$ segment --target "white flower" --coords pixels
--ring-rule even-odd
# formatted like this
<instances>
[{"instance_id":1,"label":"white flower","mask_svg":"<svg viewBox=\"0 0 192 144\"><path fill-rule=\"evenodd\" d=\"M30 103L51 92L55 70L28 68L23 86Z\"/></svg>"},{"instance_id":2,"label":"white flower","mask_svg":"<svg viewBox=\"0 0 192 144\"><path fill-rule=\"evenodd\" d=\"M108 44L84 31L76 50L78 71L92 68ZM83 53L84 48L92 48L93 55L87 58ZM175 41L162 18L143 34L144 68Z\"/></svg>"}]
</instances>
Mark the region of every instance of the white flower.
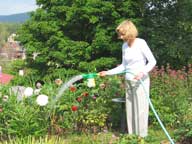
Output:
<instances>
[{"instance_id":1,"label":"white flower","mask_svg":"<svg viewBox=\"0 0 192 144\"><path fill-rule=\"evenodd\" d=\"M19 70L19 74L20 76L24 76L24 70Z\"/></svg>"},{"instance_id":2,"label":"white flower","mask_svg":"<svg viewBox=\"0 0 192 144\"><path fill-rule=\"evenodd\" d=\"M41 106L45 106L48 102L48 96L41 94L43 95L39 95L36 100L37 104Z\"/></svg>"},{"instance_id":3,"label":"white flower","mask_svg":"<svg viewBox=\"0 0 192 144\"><path fill-rule=\"evenodd\" d=\"M29 97L33 95L33 88L29 87L27 87L24 91L24 95L25 97Z\"/></svg>"},{"instance_id":4,"label":"white flower","mask_svg":"<svg viewBox=\"0 0 192 144\"><path fill-rule=\"evenodd\" d=\"M9 96L8 95L4 95L2 99L4 102L8 101Z\"/></svg>"}]
</instances>

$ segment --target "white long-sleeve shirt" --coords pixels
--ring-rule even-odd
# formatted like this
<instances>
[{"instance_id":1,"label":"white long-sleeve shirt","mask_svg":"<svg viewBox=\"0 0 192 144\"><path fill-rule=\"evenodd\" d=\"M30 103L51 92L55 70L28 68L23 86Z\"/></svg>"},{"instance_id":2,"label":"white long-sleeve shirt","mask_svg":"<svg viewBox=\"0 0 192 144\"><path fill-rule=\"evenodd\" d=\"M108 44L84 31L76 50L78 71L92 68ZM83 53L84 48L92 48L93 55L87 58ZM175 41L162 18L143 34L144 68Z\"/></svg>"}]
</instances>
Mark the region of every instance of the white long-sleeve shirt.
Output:
<instances>
[{"instance_id":1,"label":"white long-sleeve shirt","mask_svg":"<svg viewBox=\"0 0 192 144\"><path fill-rule=\"evenodd\" d=\"M120 73L126 70L126 71L130 71L130 72L135 74L136 75L141 72L142 72L147 75L149 71L151 71L156 64L156 61L150 49L145 40L140 38L136 38L133 43L131 47L128 46L127 42L124 42L122 46L122 64L106 72L107 75L112 75ZM127 73L125 74L127 80L133 80L134 76L133 74Z\"/></svg>"}]
</instances>

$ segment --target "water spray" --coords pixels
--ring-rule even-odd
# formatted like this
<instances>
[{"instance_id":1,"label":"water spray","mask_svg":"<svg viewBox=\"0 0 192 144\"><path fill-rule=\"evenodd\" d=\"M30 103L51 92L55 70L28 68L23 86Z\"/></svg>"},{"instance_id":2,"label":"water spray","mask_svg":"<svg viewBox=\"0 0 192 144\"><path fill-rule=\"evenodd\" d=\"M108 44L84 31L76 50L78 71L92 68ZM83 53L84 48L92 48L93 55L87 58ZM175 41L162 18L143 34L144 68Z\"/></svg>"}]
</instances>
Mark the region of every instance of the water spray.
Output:
<instances>
[{"instance_id":1,"label":"water spray","mask_svg":"<svg viewBox=\"0 0 192 144\"><path fill-rule=\"evenodd\" d=\"M96 83L95 85L95 77L99 76L99 74L97 73L90 73L86 74L83 74L72 77L70 80L63 84L59 90L59 91L55 98L51 103L51 109L53 109L56 103L60 98L64 92L66 90L76 82L82 79L86 79L87 81L87 86L90 87L95 87Z\"/></svg>"}]
</instances>

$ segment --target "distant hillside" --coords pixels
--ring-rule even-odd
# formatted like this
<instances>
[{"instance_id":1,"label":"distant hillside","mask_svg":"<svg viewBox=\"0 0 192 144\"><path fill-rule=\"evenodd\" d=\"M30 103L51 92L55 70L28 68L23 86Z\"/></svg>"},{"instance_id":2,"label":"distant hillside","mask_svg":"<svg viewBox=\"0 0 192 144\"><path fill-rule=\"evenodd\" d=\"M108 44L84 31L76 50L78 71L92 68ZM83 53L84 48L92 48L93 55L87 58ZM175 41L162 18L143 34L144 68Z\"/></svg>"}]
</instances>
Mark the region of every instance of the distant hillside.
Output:
<instances>
[{"instance_id":1,"label":"distant hillside","mask_svg":"<svg viewBox=\"0 0 192 144\"><path fill-rule=\"evenodd\" d=\"M29 20L30 14L29 16L29 12L27 12L25 13L16 14L10 15L0 15L0 22L16 23L20 23L25 22L28 18Z\"/></svg>"}]
</instances>

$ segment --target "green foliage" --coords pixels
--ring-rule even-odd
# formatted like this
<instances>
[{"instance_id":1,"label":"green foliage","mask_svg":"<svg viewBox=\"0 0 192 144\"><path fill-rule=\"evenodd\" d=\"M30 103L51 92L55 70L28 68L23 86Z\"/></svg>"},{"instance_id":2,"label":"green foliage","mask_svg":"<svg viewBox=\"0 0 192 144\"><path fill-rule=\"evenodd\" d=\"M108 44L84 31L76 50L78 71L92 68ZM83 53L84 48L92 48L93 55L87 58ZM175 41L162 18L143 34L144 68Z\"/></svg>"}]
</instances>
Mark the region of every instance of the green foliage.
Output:
<instances>
[{"instance_id":1,"label":"green foliage","mask_svg":"<svg viewBox=\"0 0 192 144\"><path fill-rule=\"evenodd\" d=\"M7 143L12 144L20 143L29 144L49 144L53 143L62 144L66 141L64 138L61 138L57 136L44 136L37 138L36 138L32 136L28 136L26 137L19 137L13 138L15 137L10 137L6 140L5 141L1 141L0 144L9 144Z\"/></svg>"},{"instance_id":2,"label":"green foliage","mask_svg":"<svg viewBox=\"0 0 192 144\"><path fill-rule=\"evenodd\" d=\"M56 98L58 102L58 108L57 112L62 113L68 113L73 112L70 114L70 118L71 116L70 122L73 122L73 126L75 130L87 132L98 131L106 127L111 128L109 127L111 122L111 120L109 123L108 119L114 114L112 112L115 107L112 102L111 99L116 96L118 92L120 96L121 91L118 87L120 80L119 81L117 77L116 79L106 80L104 83L99 80L96 83L96 87L94 88L89 88L87 87L87 83L86 81L76 84L68 90L64 92L62 96L58 99ZM61 127L67 127L62 123L55 123L55 125L59 125ZM73 106L77 107L77 109L73 110ZM65 122L67 122L66 119L66 114L65 117ZM115 89L111 90L112 86ZM72 125L68 123L68 126Z\"/></svg>"},{"instance_id":3,"label":"green foliage","mask_svg":"<svg viewBox=\"0 0 192 144\"><path fill-rule=\"evenodd\" d=\"M25 100L21 102L17 102L16 97L17 99L17 97L13 95L11 96L9 95L7 101L3 100L5 96L4 93L2 94L1 95L1 110L2 110L0 114L1 116L1 124L2 126L1 131L1 135L4 136L13 136L24 137L30 135L38 136L40 135L44 135L47 131L47 122L49 122L45 119L46 111L43 109L42 109L35 104L34 100L32 101L33 98L29 99L25 99Z\"/></svg>"},{"instance_id":4,"label":"green foliage","mask_svg":"<svg viewBox=\"0 0 192 144\"><path fill-rule=\"evenodd\" d=\"M166 126L173 127L180 123L184 120L185 115L188 115L190 108L189 98L191 94L190 93L190 89L188 84L192 81L191 80L187 78L191 75L187 74L185 69L176 71L177 70L174 70L170 69L169 64L166 68L162 67L161 69L155 69L152 73L151 95L152 100L158 113L160 117L163 121ZM151 117L151 119L155 125L155 123L153 117ZM152 112L150 115L153 116Z\"/></svg>"},{"instance_id":5,"label":"green foliage","mask_svg":"<svg viewBox=\"0 0 192 144\"><path fill-rule=\"evenodd\" d=\"M67 89L58 98L58 93L63 87L63 85L56 85L53 80L54 76L53 74L50 78L45 79L45 84L41 89L39 94L44 94L49 96L49 102L47 106L42 107L37 105L36 101L37 95L33 94L31 97L27 97L20 101L17 100L16 95L9 95L10 85L0 87L1 94L0 97L0 114L1 118L0 125L1 126L0 133L2 137L15 136L24 137L28 135L41 136L48 134L56 134L60 135L69 133L70 132L92 132L96 133L105 130L114 130L118 131L120 126L119 124L120 120L121 105L112 102L112 98L120 98L124 97L124 86L123 77L117 76L102 78L96 78L96 87L92 88L87 87L87 81L85 80L77 82L72 86ZM151 74L151 98L155 108L165 126L167 127L171 127L178 130L174 137L178 139L185 138L191 138L190 124L191 118L190 92L191 82L191 67L189 65L187 74L185 70L174 71L167 66L165 69L155 69ZM144 141L136 136L125 136L120 137L118 140L123 143L130 142L135 143ZM19 78L23 81L22 85L34 87L34 85L36 78L33 79L31 76ZM159 125L150 111L150 123L155 129ZM149 138L146 142L155 141L157 140ZM64 77L63 81L67 82L70 78ZM7 101L4 100L5 94L9 96ZM63 71L59 74L59 70L57 75L62 77ZM184 128L189 127L189 130Z\"/></svg>"},{"instance_id":6,"label":"green foliage","mask_svg":"<svg viewBox=\"0 0 192 144\"><path fill-rule=\"evenodd\" d=\"M17 29L21 26L21 24L11 23L0 23L0 33L1 31L0 36L0 48L4 45L7 40L8 36L13 33L16 33Z\"/></svg>"},{"instance_id":7,"label":"green foliage","mask_svg":"<svg viewBox=\"0 0 192 144\"><path fill-rule=\"evenodd\" d=\"M185 141L186 138L186 140L189 139L189 141L192 137L192 122L188 120L189 121L187 121L184 123L180 124L180 128L176 131L177 139L181 141Z\"/></svg>"},{"instance_id":8,"label":"green foliage","mask_svg":"<svg viewBox=\"0 0 192 144\"><path fill-rule=\"evenodd\" d=\"M116 143L119 144L117 143L126 144L145 144L146 143L147 144L144 139L139 137L135 135L121 135L121 136L118 142Z\"/></svg>"},{"instance_id":9,"label":"green foliage","mask_svg":"<svg viewBox=\"0 0 192 144\"><path fill-rule=\"evenodd\" d=\"M47 81L52 80L50 81L54 81L56 79L61 79L65 81L67 81L67 80L75 75L79 75L80 73L80 71L71 69L67 69L63 68L53 69L51 68L47 71L48 75L46 75L43 79Z\"/></svg>"},{"instance_id":10,"label":"green foliage","mask_svg":"<svg viewBox=\"0 0 192 144\"><path fill-rule=\"evenodd\" d=\"M139 37L146 39L157 59L159 65L164 65L169 62L173 68L180 68L184 65L191 63L191 53L190 49L191 41L191 12L192 2L189 0L177 1L163 0L165 1L157 0L153 1L149 0L142 1L104 1L100 0L94 1L89 0L79 1L53 1L47 2L43 0L37 0L37 4L41 7L31 14L31 19L23 24L18 32L19 36L18 38L27 50L27 66L37 70L45 76L48 69L63 68L68 69L81 70L80 61L84 64L93 62L102 58L109 58L111 57L120 63L121 51L120 52L121 43L117 38L115 31L116 26L123 20L129 18L135 22L139 30ZM14 32L21 26L17 24L1 24L0 27L2 40L5 41L10 32ZM32 52L38 52L40 54L35 61L32 58ZM98 70L102 69L103 67L98 66Z\"/></svg>"},{"instance_id":11,"label":"green foliage","mask_svg":"<svg viewBox=\"0 0 192 144\"><path fill-rule=\"evenodd\" d=\"M85 71L92 72L97 72L101 70L108 69L113 66L115 65L113 64L117 64L117 60L114 58L106 58L102 57L104 58L101 57L100 59L94 60L90 62L80 62L79 65L79 69L82 71L87 72Z\"/></svg>"},{"instance_id":12,"label":"green foliage","mask_svg":"<svg viewBox=\"0 0 192 144\"><path fill-rule=\"evenodd\" d=\"M21 59L18 59L10 62L11 68L10 66L9 72L14 75L18 75L19 71L20 70L24 69L26 66L26 65L25 61Z\"/></svg>"},{"instance_id":13,"label":"green foliage","mask_svg":"<svg viewBox=\"0 0 192 144\"><path fill-rule=\"evenodd\" d=\"M87 131L92 132L94 126L97 132L106 127L110 128L111 121L108 122L108 118L111 117L114 107L111 100L118 92L120 96L121 90L117 87L121 84L121 80L117 77L108 80L106 79L104 84L102 79L98 79L97 84L95 88L87 88L87 82L83 81L74 85L75 90L71 89L71 87L64 92L59 99L57 93L61 90L62 86L61 87L50 81L52 78L49 79L41 89L40 94L44 94L49 96L49 105L42 107L37 105L36 100L37 96L38 95L34 93L31 97L23 97L24 100L18 101L17 97L17 93L10 93L11 85L7 86L1 86L0 105L0 111L1 119L0 124L1 126L0 133L2 137L12 136L25 137L29 135L38 136L36 137L42 136L48 133L53 134L60 134L75 131ZM18 85L22 85L28 87L35 87L35 82L36 78L33 79L31 76L25 77L18 76L11 84ZM74 111L71 106L76 106L79 108ZM8 99L4 100L7 95ZM54 103L55 98L57 101ZM64 81L68 79L66 77ZM54 106L51 104L56 104ZM113 90L110 89L113 87ZM79 98L81 99L79 102ZM101 87L100 82L102 85Z\"/></svg>"},{"instance_id":14,"label":"green foliage","mask_svg":"<svg viewBox=\"0 0 192 144\"><path fill-rule=\"evenodd\" d=\"M113 67L121 61L121 42L117 40L117 36L115 32L116 26L123 20L128 18L134 21L140 31L140 37L145 38L154 53L159 65L164 65L168 62L172 65L170 66L178 69L182 66L192 62L190 49L191 41L191 0L186 0L178 1L162 0L128 1L122 1L82 0L84 1L56 0L49 1L43 0L37 0L37 4L41 6L35 12L31 13L31 19L24 24L18 32L18 40L25 46L27 53L27 61L14 61L11 73L17 75L11 84L15 85L34 86L34 82L39 79L44 80L48 83L42 88L41 92L48 95L51 101L56 96L60 87L53 84L54 79L59 78L66 82L71 77L80 73L95 72ZM119 117L118 113L121 109L115 104L111 102L111 98L124 96L122 80L118 77L112 77L108 79L99 79L98 82L102 83L106 86L103 90L97 84L96 88L87 88L86 83L81 81L75 85L77 89L75 92L67 91L62 95L52 113L48 113L50 107L38 107L35 102L36 95L19 103L13 95L7 102L2 101L3 96L8 93L9 88L1 86L1 96L0 105L3 111L1 112L0 131L1 136L16 135L21 136L25 136L29 134L37 136L45 135L46 133L53 134L60 134L74 130L87 131L95 131L91 128L102 129L105 127L111 128L111 125L118 128ZM191 115L190 109L192 82L191 67L180 71L175 71L167 67L165 69L158 69L152 73L151 96L154 105L163 122L167 127L180 128L180 133L176 136L191 137L191 129L184 130L185 127L191 127L189 115ZM141 140L137 137L121 136L122 143L129 141L136 143ZM24 67L26 76L20 77L16 74L18 70ZM151 112L150 115L151 124L157 126L157 122ZM3 37L8 34L6 28L3 28ZM74 105L78 107L77 112L70 109ZM35 59L33 53L39 53ZM83 96L85 92L89 93L87 97ZM77 101L77 98L82 98L81 102Z\"/></svg>"},{"instance_id":15,"label":"green foliage","mask_svg":"<svg viewBox=\"0 0 192 144\"><path fill-rule=\"evenodd\" d=\"M101 63L105 60L105 64L110 64L106 67L111 67L113 62L120 62L121 52L119 49L122 45L117 40L115 32L115 29L120 20L128 18L128 17L132 19L137 23L139 18L136 19L135 10L131 7L138 2L129 1L125 2L101 1L102 0L92 1L88 0L84 1L75 1L71 2L67 1L49 1L37 0L37 4L42 6L31 14L31 19L22 26L18 33L19 34L18 39L23 44L27 51L27 60L28 66L41 72L44 76L47 75L47 70L53 71L56 68L61 68L77 70L84 72L91 71L95 71L94 66L96 66L96 70L100 70L105 67L98 64ZM31 59L34 52L40 53L35 60ZM89 69L88 66L92 66Z\"/></svg>"},{"instance_id":16,"label":"green foliage","mask_svg":"<svg viewBox=\"0 0 192 144\"><path fill-rule=\"evenodd\" d=\"M178 0L180 1L173 0L171 1L167 0L161 1L163 0L147 1L143 10L144 21L143 24L144 24L141 28L143 37L147 40L155 55L157 59L158 65L166 65L166 63L170 63L171 66L177 69L182 68L182 66L186 65L191 63L191 56L192 54L190 49L191 41L191 37L192 25L191 20L192 13L191 15L192 1L190 0Z\"/></svg>"},{"instance_id":17,"label":"green foliage","mask_svg":"<svg viewBox=\"0 0 192 144\"><path fill-rule=\"evenodd\" d=\"M111 141L111 133L102 133L97 135L91 134L70 134L66 136L49 136L49 135L36 138L32 136L30 136L22 138L11 138L11 136L8 140L1 142L0 143L1 144L16 144L20 143L29 144L63 144L67 143L68 144L76 144L80 143L82 144L95 143L93 144L107 143Z\"/></svg>"}]
</instances>

